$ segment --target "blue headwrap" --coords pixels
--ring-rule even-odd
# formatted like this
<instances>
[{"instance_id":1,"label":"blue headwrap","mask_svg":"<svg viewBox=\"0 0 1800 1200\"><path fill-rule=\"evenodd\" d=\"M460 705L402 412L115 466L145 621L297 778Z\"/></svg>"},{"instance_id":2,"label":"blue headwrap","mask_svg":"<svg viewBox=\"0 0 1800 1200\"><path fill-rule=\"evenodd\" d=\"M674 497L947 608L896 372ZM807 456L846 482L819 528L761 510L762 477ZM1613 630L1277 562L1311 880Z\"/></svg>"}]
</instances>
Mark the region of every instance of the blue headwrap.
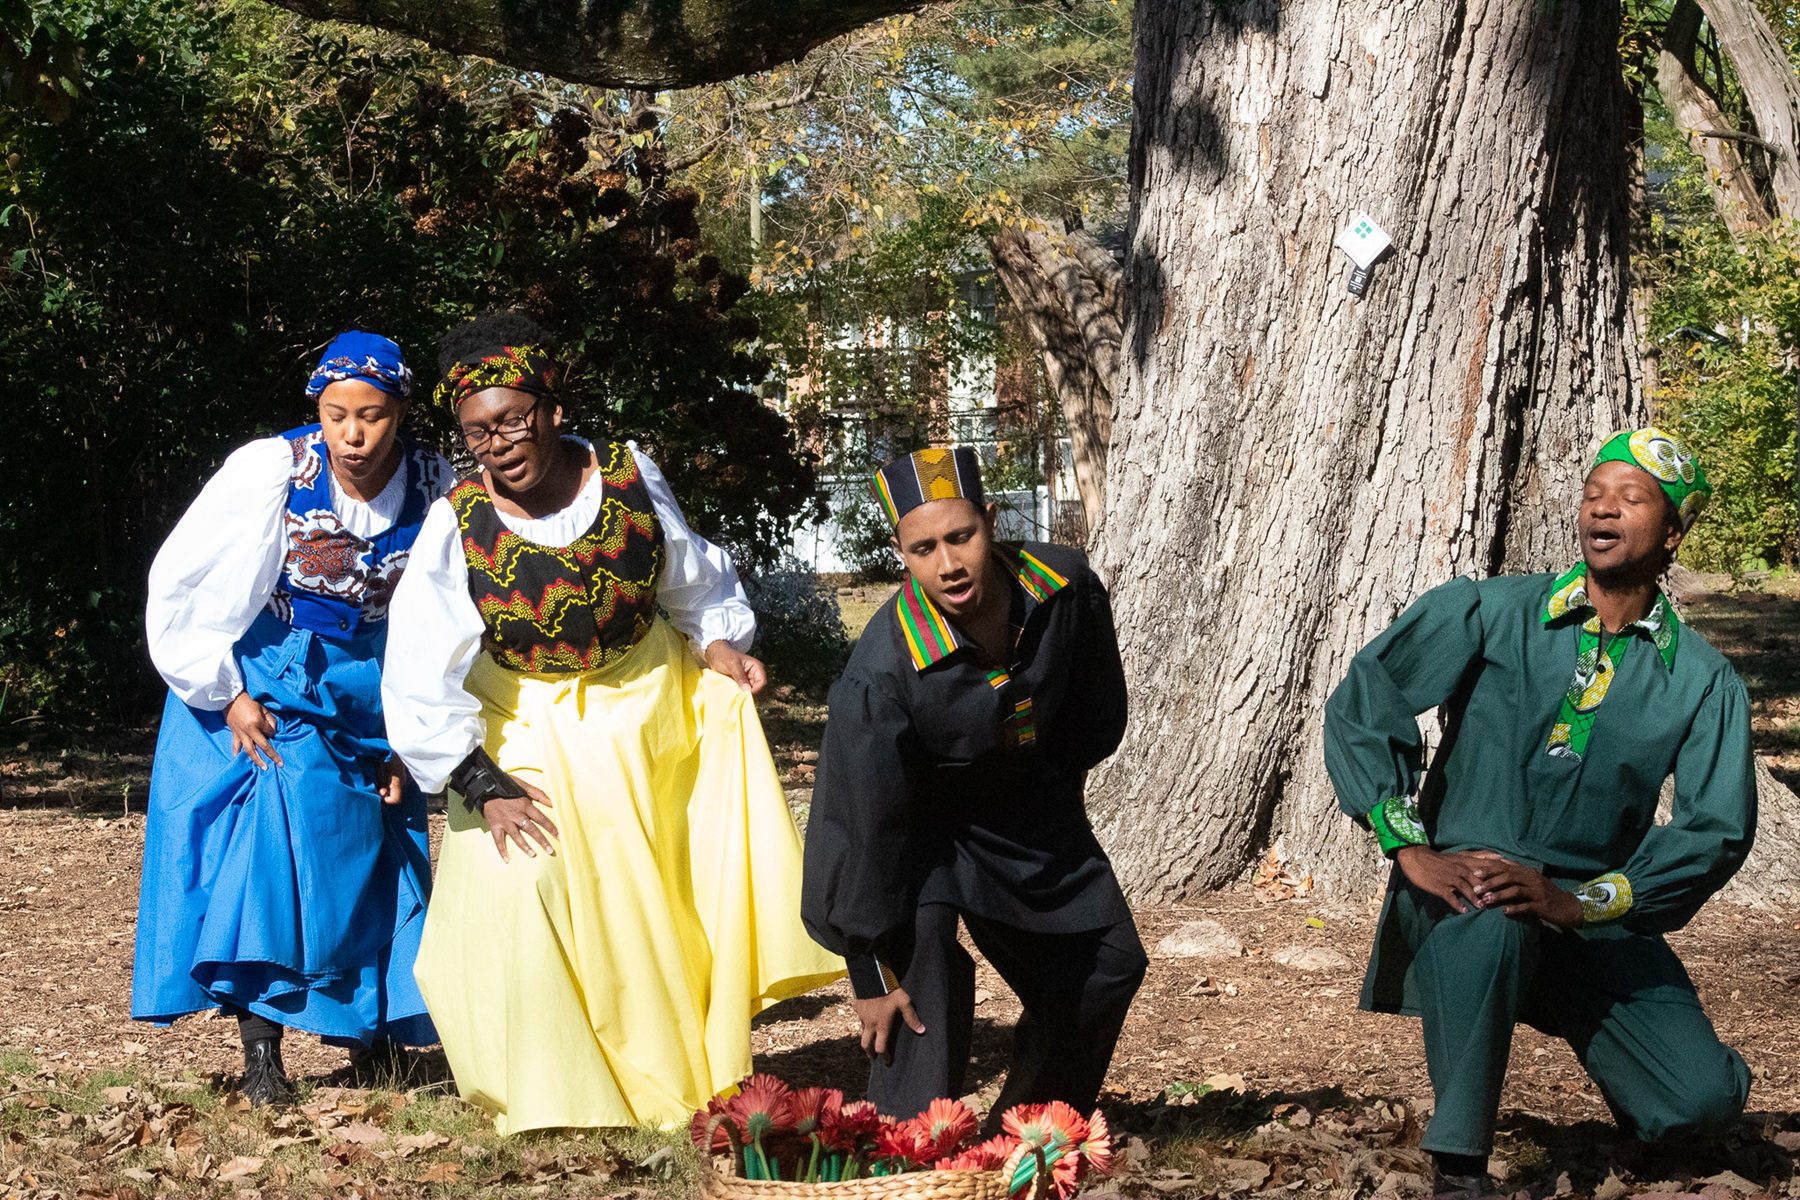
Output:
<instances>
[{"instance_id":1,"label":"blue headwrap","mask_svg":"<svg viewBox=\"0 0 1800 1200\"><path fill-rule=\"evenodd\" d=\"M398 345L388 338L375 334L353 330L337 335L326 348L318 365L310 377L305 389L307 397L316 397L331 383L349 379L362 379L383 391L404 398L412 393L412 376Z\"/></svg>"}]
</instances>

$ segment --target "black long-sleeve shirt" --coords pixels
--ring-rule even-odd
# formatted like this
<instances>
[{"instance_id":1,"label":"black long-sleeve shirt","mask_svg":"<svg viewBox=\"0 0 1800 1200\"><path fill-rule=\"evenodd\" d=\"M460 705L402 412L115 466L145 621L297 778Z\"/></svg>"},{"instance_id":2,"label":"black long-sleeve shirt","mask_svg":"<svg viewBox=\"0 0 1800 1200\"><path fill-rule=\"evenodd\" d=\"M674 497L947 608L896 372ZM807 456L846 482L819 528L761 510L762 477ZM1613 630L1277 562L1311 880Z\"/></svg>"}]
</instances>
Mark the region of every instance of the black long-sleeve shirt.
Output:
<instances>
[{"instance_id":1,"label":"black long-sleeve shirt","mask_svg":"<svg viewBox=\"0 0 1800 1200\"><path fill-rule=\"evenodd\" d=\"M887 991L875 961L908 935L918 904L941 903L1025 930L1068 932L1104 927L1129 916L1129 909L1085 815L1084 774L1116 749L1123 734L1127 708L1126 688L1107 593L1078 550L1028 542L995 550L1012 592L1014 622L1020 626L1012 661L1003 668L980 663L973 649L911 580L872 619L833 689L807 833L802 917L815 940L848 959L855 989L861 997Z\"/></svg>"}]
</instances>

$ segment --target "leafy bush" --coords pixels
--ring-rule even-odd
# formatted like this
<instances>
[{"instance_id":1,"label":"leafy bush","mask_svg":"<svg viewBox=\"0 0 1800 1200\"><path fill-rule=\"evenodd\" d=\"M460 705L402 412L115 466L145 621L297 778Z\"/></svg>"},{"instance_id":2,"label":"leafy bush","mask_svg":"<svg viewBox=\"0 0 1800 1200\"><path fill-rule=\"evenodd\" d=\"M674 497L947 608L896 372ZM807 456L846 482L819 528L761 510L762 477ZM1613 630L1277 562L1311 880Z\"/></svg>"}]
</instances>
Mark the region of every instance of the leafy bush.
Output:
<instances>
[{"instance_id":1,"label":"leafy bush","mask_svg":"<svg viewBox=\"0 0 1800 1200\"><path fill-rule=\"evenodd\" d=\"M148 563L171 524L233 445L313 419L300 389L320 344L343 327L377 328L405 346L429 394L433 341L480 308L519 305L540 318L571 355L576 427L590 434L639 438L662 466L696 527L771 559L789 522L817 508L812 457L757 395L772 366L757 349L758 320L737 306L750 284L701 251L696 192L639 180L636 160L614 165L590 157L589 135L609 113L591 94L433 53L391 35L307 23L262 6L121 0L105 5L64 5L55 38L78 46L81 77L54 103L0 105L0 377L11 382L0 466L11 492L0 516L0 673L16 705L83 719L140 717L161 693L143 651L140 625ZM421 396L410 418L414 433L448 445L451 420ZM14 45L43 31L0 21L0 41Z\"/></svg>"},{"instance_id":2,"label":"leafy bush","mask_svg":"<svg viewBox=\"0 0 1800 1200\"><path fill-rule=\"evenodd\" d=\"M1796 410L1795 378L1783 365L1781 352L1768 334L1754 334L1743 346L1708 347L1696 353L1661 396L1661 413L1689 442L1715 484L1715 496L1684 544L1680 559L1690 567L1740 574L1794 558L1796 515L1794 426Z\"/></svg>"},{"instance_id":3,"label":"leafy bush","mask_svg":"<svg viewBox=\"0 0 1800 1200\"><path fill-rule=\"evenodd\" d=\"M757 653L767 662L774 682L792 685L804 691L816 692L828 687L842 669L851 649L835 591L824 584L806 565L787 555L775 566L745 578L745 591L758 619Z\"/></svg>"},{"instance_id":4,"label":"leafy bush","mask_svg":"<svg viewBox=\"0 0 1800 1200\"><path fill-rule=\"evenodd\" d=\"M1656 415L1687 439L1715 484L1715 496L1682 548L1681 561L1694 568L1739 574L1796 557L1796 435L1797 397L1793 350L1800 327L1800 233L1791 226L1733 241L1717 223L1699 222L1669 231L1662 280L1652 312L1651 333L1663 347L1660 393L1654 398Z\"/></svg>"}]
</instances>

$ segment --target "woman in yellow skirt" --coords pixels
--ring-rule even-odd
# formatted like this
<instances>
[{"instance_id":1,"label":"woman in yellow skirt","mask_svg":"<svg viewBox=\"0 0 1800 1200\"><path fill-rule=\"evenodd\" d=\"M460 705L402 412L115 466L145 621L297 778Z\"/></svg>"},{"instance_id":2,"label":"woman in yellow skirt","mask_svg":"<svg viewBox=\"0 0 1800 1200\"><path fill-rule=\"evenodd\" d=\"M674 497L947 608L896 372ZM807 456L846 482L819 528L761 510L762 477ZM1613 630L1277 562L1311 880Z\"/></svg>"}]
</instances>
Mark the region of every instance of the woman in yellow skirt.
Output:
<instances>
[{"instance_id":1,"label":"woman in yellow skirt","mask_svg":"<svg viewBox=\"0 0 1800 1200\"><path fill-rule=\"evenodd\" d=\"M763 665L746 653L755 625L728 557L690 530L657 467L632 444L591 444L564 435L555 361L543 331L521 315L500 312L453 331L440 351L439 397L453 409L480 470L429 510L393 602L383 695L390 741L425 791L450 787L449 819L415 973L463 1096L493 1113L502 1134L537 1128L676 1124L750 1070L749 1019L767 1005L832 980L840 967L807 937L799 918L800 845L751 698L765 681Z\"/></svg>"}]
</instances>

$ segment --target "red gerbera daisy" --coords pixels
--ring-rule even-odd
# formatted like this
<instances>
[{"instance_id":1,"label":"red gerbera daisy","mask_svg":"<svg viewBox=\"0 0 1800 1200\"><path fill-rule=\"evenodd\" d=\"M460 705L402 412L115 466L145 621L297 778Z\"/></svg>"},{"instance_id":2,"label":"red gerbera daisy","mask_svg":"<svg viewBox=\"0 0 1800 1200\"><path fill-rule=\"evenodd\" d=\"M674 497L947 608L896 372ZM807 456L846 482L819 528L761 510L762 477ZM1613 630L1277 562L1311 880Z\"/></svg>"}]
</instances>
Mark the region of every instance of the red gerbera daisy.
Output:
<instances>
[{"instance_id":1,"label":"red gerbera daisy","mask_svg":"<svg viewBox=\"0 0 1800 1200\"><path fill-rule=\"evenodd\" d=\"M712 1153L723 1153L732 1149L731 1133L735 1132L741 1139L741 1130L737 1129L734 1122L727 1116L713 1130L709 1146L705 1144L708 1140L707 1130L714 1117L726 1114L728 1101L724 1097L716 1096L711 1099L706 1107L696 1112L690 1123L690 1135L696 1148L703 1154Z\"/></svg>"},{"instance_id":2,"label":"red gerbera daisy","mask_svg":"<svg viewBox=\"0 0 1800 1200\"><path fill-rule=\"evenodd\" d=\"M1052 1101L1044 1106L1041 1119L1051 1128L1053 1144L1059 1147L1076 1145L1090 1136L1088 1123L1073 1107L1062 1101Z\"/></svg>"},{"instance_id":3,"label":"red gerbera daisy","mask_svg":"<svg viewBox=\"0 0 1800 1200\"><path fill-rule=\"evenodd\" d=\"M996 1136L968 1148L953 1156L944 1159L935 1164L935 1169L952 1170L995 1170L1001 1167L1016 1144L1012 1139L1001 1135Z\"/></svg>"},{"instance_id":4,"label":"red gerbera daisy","mask_svg":"<svg viewBox=\"0 0 1800 1200\"><path fill-rule=\"evenodd\" d=\"M806 1088L794 1092L792 1105L794 1132L802 1136L809 1135L822 1128L827 1121L836 1117L842 1108L843 1102L842 1092L836 1089Z\"/></svg>"},{"instance_id":5,"label":"red gerbera daisy","mask_svg":"<svg viewBox=\"0 0 1800 1200\"><path fill-rule=\"evenodd\" d=\"M935 1159L949 1155L978 1129L977 1116L959 1100L939 1098L931 1101L927 1108L916 1120L923 1129L931 1157Z\"/></svg>"},{"instance_id":6,"label":"red gerbera daisy","mask_svg":"<svg viewBox=\"0 0 1800 1200\"><path fill-rule=\"evenodd\" d=\"M924 1128L913 1120L882 1125L876 1133L875 1146L876 1156L883 1159L899 1159L915 1165L923 1165L931 1160L930 1145Z\"/></svg>"},{"instance_id":7,"label":"red gerbera daisy","mask_svg":"<svg viewBox=\"0 0 1800 1200\"><path fill-rule=\"evenodd\" d=\"M821 1123L821 1136L827 1147L835 1150L856 1151L882 1127L883 1119L873 1104L867 1100L843 1104L835 1115L828 1115Z\"/></svg>"},{"instance_id":8,"label":"red gerbera daisy","mask_svg":"<svg viewBox=\"0 0 1800 1200\"><path fill-rule=\"evenodd\" d=\"M728 1101L726 1112L736 1119L745 1141L760 1141L772 1133L790 1131L795 1123L794 1096L790 1086L776 1077L757 1073L747 1078L740 1084L738 1093Z\"/></svg>"},{"instance_id":9,"label":"red gerbera daisy","mask_svg":"<svg viewBox=\"0 0 1800 1200\"><path fill-rule=\"evenodd\" d=\"M1113 1145L1109 1124L1102 1113L1095 1111L1088 1120L1088 1136L1079 1143L1079 1151L1087 1166L1097 1173L1110 1176L1114 1168Z\"/></svg>"},{"instance_id":10,"label":"red gerbera daisy","mask_svg":"<svg viewBox=\"0 0 1800 1200\"><path fill-rule=\"evenodd\" d=\"M1015 1138L1024 1139L1026 1131L1041 1113L1043 1106L1039 1104L1020 1104L1008 1109L1002 1116L1001 1124L1004 1131Z\"/></svg>"}]
</instances>

